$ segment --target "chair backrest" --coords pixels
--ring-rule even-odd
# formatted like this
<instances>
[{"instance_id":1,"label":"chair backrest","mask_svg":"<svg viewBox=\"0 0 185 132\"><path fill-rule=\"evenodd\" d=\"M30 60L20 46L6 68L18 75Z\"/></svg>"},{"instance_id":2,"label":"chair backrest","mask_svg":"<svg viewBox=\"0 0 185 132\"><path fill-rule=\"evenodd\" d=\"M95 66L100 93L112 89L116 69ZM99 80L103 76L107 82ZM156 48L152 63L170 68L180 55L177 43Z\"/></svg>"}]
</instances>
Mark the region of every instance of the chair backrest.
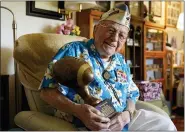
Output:
<instances>
[{"instance_id":1,"label":"chair backrest","mask_svg":"<svg viewBox=\"0 0 185 132\"><path fill-rule=\"evenodd\" d=\"M23 86L25 91L29 106L31 110L43 112L49 114L53 114L53 108L46 103L41 99L40 98L40 93L38 89L47 67L52 58L61 47L65 44L69 42L76 41L82 41L86 39L87 38L77 36L73 36L54 34L38 33L34 33L36 34L30 34L24 35L18 38L16 42L16 46L14 50L14 57L18 65L18 69L19 79Z\"/></svg>"}]
</instances>

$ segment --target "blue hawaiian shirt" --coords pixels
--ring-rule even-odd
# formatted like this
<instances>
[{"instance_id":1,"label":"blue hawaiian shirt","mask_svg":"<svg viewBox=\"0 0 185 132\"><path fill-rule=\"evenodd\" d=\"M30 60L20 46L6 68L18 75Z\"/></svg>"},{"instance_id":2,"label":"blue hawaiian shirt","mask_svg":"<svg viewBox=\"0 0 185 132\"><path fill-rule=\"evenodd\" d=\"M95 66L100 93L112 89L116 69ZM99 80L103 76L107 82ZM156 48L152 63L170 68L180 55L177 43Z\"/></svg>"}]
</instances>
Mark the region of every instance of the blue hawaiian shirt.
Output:
<instances>
[{"instance_id":1,"label":"blue hawaiian shirt","mask_svg":"<svg viewBox=\"0 0 185 132\"><path fill-rule=\"evenodd\" d=\"M127 103L127 99L131 99L135 103L138 99L139 95L139 91L137 87L133 81L130 74L130 69L126 63L124 58L121 54L117 53L111 56L111 61L106 67L104 63L100 58L100 56L96 49L94 45L94 41L95 40L91 39L86 42L81 41L77 41L69 43L63 46L52 59L52 60L49 64L41 84L40 88L54 88L58 87L59 91L69 99L74 102L82 104L83 103L84 103L83 99L71 88L67 87L63 85L59 85L56 81L52 76L52 67L55 62L60 59L66 56L72 56L82 58L87 62L89 63L93 70L94 76L95 79L89 84L89 90L91 95L101 100L108 99L112 98L112 103L115 108L117 112L122 112L125 108L126 110ZM85 127L83 123L78 119L66 113L61 112L59 116L61 116L61 118L65 119L73 123L76 127L80 129ZM128 124L122 129L124 130L128 130ZM117 96L119 98L119 102L115 96L114 92L115 92L116 92ZM114 89L114 91L110 88L110 84Z\"/></svg>"}]
</instances>

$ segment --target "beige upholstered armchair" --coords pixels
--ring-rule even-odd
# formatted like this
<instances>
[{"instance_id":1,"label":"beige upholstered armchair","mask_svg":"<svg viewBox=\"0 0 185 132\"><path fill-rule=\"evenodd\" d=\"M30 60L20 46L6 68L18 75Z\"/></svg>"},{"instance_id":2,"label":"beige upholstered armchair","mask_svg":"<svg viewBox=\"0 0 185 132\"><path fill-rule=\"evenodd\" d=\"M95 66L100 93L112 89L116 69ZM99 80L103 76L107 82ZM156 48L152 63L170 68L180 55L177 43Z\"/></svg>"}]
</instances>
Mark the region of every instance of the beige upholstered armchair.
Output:
<instances>
[{"instance_id":1,"label":"beige upholstered armchair","mask_svg":"<svg viewBox=\"0 0 185 132\"><path fill-rule=\"evenodd\" d=\"M42 100L41 100L38 89L48 64L60 47L69 42L73 41L82 40L86 39L82 37L53 34L35 33L37 34L29 34L21 36L17 41L15 50L14 51L14 57L18 65L19 70L18 72L20 80L24 88L30 109L30 111L23 111L19 113L15 116L15 124L21 128L25 130L33 131L44 130L63 130L67 131L72 130L74 131L77 130L73 125L65 121L54 116L54 109L49 105ZM155 111L164 115L169 116L163 110L158 107L142 101L138 101L136 105L136 109L146 109L150 110Z\"/></svg>"}]
</instances>

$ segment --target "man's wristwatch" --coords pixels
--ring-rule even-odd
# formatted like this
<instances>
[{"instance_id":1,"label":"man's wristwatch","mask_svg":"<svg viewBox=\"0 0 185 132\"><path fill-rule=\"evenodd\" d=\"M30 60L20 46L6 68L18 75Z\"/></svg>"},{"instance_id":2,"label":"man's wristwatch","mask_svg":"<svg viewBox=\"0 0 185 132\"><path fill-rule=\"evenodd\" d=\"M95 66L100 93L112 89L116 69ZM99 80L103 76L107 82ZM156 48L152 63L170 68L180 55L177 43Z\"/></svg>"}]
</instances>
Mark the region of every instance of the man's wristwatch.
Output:
<instances>
[{"instance_id":1,"label":"man's wristwatch","mask_svg":"<svg viewBox=\"0 0 185 132\"><path fill-rule=\"evenodd\" d=\"M134 111L133 113L131 110L127 109L124 111L128 111L130 116L130 120L134 119L133 118Z\"/></svg>"}]
</instances>

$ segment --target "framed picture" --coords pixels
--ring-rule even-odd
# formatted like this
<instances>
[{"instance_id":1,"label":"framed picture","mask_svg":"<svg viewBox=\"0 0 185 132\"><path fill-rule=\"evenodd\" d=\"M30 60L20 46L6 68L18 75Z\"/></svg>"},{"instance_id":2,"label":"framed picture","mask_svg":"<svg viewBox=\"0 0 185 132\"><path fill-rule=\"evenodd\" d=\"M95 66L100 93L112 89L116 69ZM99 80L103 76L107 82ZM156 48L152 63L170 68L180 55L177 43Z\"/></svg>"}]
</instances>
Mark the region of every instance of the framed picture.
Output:
<instances>
[{"instance_id":1,"label":"framed picture","mask_svg":"<svg viewBox=\"0 0 185 132\"><path fill-rule=\"evenodd\" d=\"M131 1L127 4L129 4L129 8L131 15L136 16L142 17L142 8L143 2L141 1Z\"/></svg>"},{"instance_id":2,"label":"framed picture","mask_svg":"<svg viewBox=\"0 0 185 132\"><path fill-rule=\"evenodd\" d=\"M161 17L162 11L162 2L160 1L150 1L149 4L149 13L152 14L153 12L154 16Z\"/></svg>"},{"instance_id":3,"label":"framed picture","mask_svg":"<svg viewBox=\"0 0 185 132\"><path fill-rule=\"evenodd\" d=\"M58 13L58 9L59 7L63 9L64 9L64 1L50 1L46 2L32 1L26 1L26 15L32 16L45 18L59 20L63 20L61 21L65 20L65 15Z\"/></svg>"},{"instance_id":4,"label":"framed picture","mask_svg":"<svg viewBox=\"0 0 185 132\"><path fill-rule=\"evenodd\" d=\"M168 27L176 27L176 26L178 19L179 15L181 12L181 2L179 1L166 1L165 4L166 2L165 9L166 7L165 12L165 25Z\"/></svg>"}]
</instances>

